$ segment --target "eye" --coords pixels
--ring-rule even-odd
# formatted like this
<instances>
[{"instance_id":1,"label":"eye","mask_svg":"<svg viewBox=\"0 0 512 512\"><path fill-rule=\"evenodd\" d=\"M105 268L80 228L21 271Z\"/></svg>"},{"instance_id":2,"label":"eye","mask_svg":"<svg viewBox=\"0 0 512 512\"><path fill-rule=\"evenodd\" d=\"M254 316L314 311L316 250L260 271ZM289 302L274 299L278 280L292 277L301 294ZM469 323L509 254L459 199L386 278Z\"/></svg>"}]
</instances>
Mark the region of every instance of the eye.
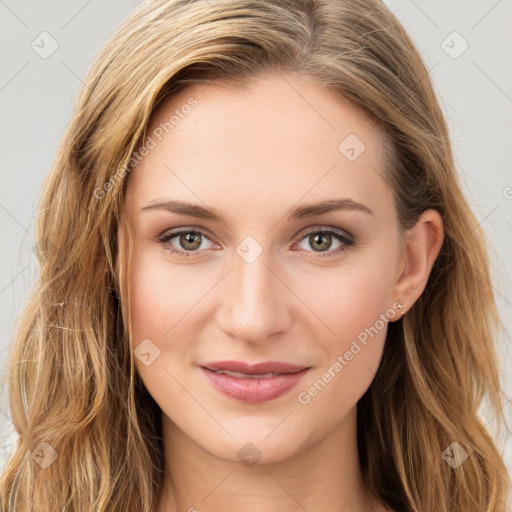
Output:
<instances>
[{"instance_id":1,"label":"eye","mask_svg":"<svg viewBox=\"0 0 512 512\"><path fill-rule=\"evenodd\" d=\"M304 247L299 247L307 251L316 253L321 257L332 257L340 254L355 243L354 238L349 234L343 231L332 228L316 228L303 233L299 244L306 244L313 248L313 251L308 251L308 249ZM334 242L338 244L333 248L332 246Z\"/></svg>"},{"instance_id":2,"label":"eye","mask_svg":"<svg viewBox=\"0 0 512 512\"><path fill-rule=\"evenodd\" d=\"M190 257L195 252L199 252L200 249L206 249L203 242L209 239L205 233L199 230L187 228L173 231L168 231L157 237L157 242L168 245L170 252L181 257ZM173 244L174 239L178 239Z\"/></svg>"},{"instance_id":3,"label":"eye","mask_svg":"<svg viewBox=\"0 0 512 512\"><path fill-rule=\"evenodd\" d=\"M300 249L315 253L320 257L332 257L340 254L355 243L354 239L351 235L344 231L328 227L324 228L322 227L309 230L300 234L300 241L298 245ZM212 243L204 232L198 229L186 228L167 231L156 238L158 242L169 246L169 251L179 257L195 257L194 253L199 253L200 251L208 248L204 243L206 239ZM310 246L314 250L309 250L305 247L299 245L305 244ZM333 243L338 244L333 248Z\"/></svg>"}]
</instances>

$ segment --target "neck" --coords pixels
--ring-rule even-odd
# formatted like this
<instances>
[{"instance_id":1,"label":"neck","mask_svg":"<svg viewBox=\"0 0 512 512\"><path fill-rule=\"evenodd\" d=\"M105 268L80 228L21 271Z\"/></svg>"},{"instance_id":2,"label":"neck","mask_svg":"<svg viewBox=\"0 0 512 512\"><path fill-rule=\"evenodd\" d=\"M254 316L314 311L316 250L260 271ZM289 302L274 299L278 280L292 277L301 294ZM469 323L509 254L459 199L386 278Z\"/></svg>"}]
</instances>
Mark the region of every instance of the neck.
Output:
<instances>
[{"instance_id":1,"label":"neck","mask_svg":"<svg viewBox=\"0 0 512 512\"><path fill-rule=\"evenodd\" d=\"M242 510L246 512L264 511L269 512L295 512L302 509L311 512L330 510L337 511L371 512L375 510L366 496L362 482L357 448L356 411L355 406L341 424L315 444L286 458L262 464L246 465L238 461L223 460L208 452L188 437L163 414L163 424L164 446L166 462L166 475L159 499L158 512L196 511L211 512L222 510Z\"/></svg>"}]
</instances>

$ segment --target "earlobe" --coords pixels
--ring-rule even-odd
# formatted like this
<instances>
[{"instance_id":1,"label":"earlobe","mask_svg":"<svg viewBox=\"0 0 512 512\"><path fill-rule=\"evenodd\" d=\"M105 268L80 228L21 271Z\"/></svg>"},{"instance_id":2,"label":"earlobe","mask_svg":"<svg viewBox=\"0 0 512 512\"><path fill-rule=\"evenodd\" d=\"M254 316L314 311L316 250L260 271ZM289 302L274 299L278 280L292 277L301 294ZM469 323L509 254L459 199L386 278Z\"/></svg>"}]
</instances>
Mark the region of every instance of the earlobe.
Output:
<instances>
[{"instance_id":1,"label":"earlobe","mask_svg":"<svg viewBox=\"0 0 512 512\"><path fill-rule=\"evenodd\" d=\"M425 288L433 266L442 246L444 237L443 222L440 214L436 210L430 209L423 212L414 226L409 229L404 245L403 256L404 269L396 284L395 291L395 297L399 297L403 306L402 315L411 308L414 303L421 295Z\"/></svg>"}]
</instances>

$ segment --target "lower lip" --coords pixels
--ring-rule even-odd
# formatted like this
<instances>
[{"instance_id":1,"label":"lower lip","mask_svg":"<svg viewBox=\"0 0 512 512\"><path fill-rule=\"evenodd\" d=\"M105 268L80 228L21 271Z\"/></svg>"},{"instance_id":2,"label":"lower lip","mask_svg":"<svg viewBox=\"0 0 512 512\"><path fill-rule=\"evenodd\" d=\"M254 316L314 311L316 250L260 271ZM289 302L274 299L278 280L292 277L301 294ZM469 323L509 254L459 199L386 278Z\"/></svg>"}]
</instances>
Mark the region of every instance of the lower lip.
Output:
<instances>
[{"instance_id":1,"label":"lower lip","mask_svg":"<svg viewBox=\"0 0 512 512\"><path fill-rule=\"evenodd\" d=\"M308 370L307 368L296 373L281 374L273 377L263 378L239 378L224 374L219 374L205 368L201 368L213 386L220 392L227 396L249 403L262 403L277 398L293 388L299 383Z\"/></svg>"}]
</instances>

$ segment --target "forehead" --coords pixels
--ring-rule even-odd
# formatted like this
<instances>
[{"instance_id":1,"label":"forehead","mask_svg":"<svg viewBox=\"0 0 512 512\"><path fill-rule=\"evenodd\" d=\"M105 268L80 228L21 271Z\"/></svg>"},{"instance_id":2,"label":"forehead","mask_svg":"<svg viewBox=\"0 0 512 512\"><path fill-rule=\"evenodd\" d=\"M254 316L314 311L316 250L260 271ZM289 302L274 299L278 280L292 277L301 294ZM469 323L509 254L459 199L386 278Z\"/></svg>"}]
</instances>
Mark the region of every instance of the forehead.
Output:
<instances>
[{"instance_id":1,"label":"forehead","mask_svg":"<svg viewBox=\"0 0 512 512\"><path fill-rule=\"evenodd\" d=\"M302 198L313 201L342 195L364 203L392 198L386 183L382 178L384 171L384 136L374 123L333 91L298 77L277 75L260 79L242 89L235 89L223 84L193 84L167 99L152 116L143 143L148 149L129 175L127 201L138 207L166 196L203 202L223 210L230 207L255 212L260 206L282 205L284 201L291 206Z\"/></svg>"}]
</instances>

